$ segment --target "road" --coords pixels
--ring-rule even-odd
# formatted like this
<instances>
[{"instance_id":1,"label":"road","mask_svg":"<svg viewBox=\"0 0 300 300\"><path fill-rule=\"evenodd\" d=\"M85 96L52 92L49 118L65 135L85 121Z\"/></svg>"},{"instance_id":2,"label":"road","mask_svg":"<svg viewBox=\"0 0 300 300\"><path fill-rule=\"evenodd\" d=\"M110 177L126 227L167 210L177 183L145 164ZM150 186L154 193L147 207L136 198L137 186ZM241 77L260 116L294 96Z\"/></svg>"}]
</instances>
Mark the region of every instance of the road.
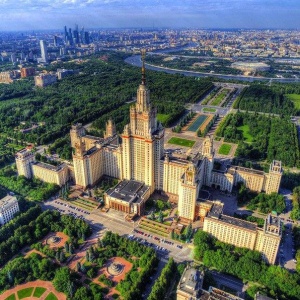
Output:
<instances>
[{"instance_id":1,"label":"road","mask_svg":"<svg viewBox=\"0 0 300 300\"><path fill-rule=\"evenodd\" d=\"M215 77L223 79L234 80L244 81L248 82L259 81L268 81L268 82L272 79L273 82L289 83L292 82L300 82L299 78L290 79L292 78L276 78L258 77L238 75L228 75L212 73L207 73L191 71L182 70L166 68L167 67L160 67L152 65L146 63L145 66L147 69L173 74L182 74L186 76L203 77ZM125 62L131 65L138 66L136 67L140 67L142 66L141 59L141 55L135 55L125 59Z\"/></svg>"}]
</instances>

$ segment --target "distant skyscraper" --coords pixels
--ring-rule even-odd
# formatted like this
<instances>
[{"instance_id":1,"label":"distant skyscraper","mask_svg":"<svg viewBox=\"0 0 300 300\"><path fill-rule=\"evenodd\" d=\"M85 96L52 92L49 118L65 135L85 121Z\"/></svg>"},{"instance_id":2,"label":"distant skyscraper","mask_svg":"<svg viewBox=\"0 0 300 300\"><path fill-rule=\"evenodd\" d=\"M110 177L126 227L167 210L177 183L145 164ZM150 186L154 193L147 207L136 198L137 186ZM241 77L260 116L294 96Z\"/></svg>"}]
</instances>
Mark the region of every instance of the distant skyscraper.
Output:
<instances>
[{"instance_id":1,"label":"distant skyscraper","mask_svg":"<svg viewBox=\"0 0 300 300\"><path fill-rule=\"evenodd\" d=\"M58 45L58 37L56 36L54 36L54 46L57 47Z\"/></svg>"},{"instance_id":2,"label":"distant skyscraper","mask_svg":"<svg viewBox=\"0 0 300 300\"><path fill-rule=\"evenodd\" d=\"M73 39L71 27L70 29L69 27L68 38L70 45L73 45Z\"/></svg>"},{"instance_id":3,"label":"distant skyscraper","mask_svg":"<svg viewBox=\"0 0 300 300\"><path fill-rule=\"evenodd\" d=\"M85 44L89 44L90 42L89 32L85 31L87 32L84 32L84 42Z\"/></svg>"},{"instance_id":4,"label":"distant skyscraper","mask_svg":"<svg viewBox=\"0 0 300 300\"><path fill-rule=\"evenodd\" d=\"M42 61L46 63L48 62L48 55L46 43L44 40L40 40L41 54Z\"/></svg>"},{"instance_id":5,"label":"distant skyscraper","mask_svg":"<svg viewBox=\"0 0 300 300\"><path fill-rule=\"evenodd\" d=\"M67 28L68 27L64 26L64 42L67 42L68 38L68 35Z\"/></svg>"}]
</instances>

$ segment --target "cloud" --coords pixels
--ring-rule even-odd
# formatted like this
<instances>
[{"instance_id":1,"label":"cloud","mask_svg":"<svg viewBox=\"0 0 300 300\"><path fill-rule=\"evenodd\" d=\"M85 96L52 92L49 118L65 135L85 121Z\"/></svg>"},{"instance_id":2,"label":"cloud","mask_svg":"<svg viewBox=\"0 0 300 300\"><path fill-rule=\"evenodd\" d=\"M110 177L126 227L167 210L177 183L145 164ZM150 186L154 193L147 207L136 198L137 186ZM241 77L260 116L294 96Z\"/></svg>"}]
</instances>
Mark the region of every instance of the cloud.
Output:
<instances>
[{"instance_id":1,"label":"cloud","mask_svg":"<svg viewBox=\"0 0 300 300\"><path fill-rule=\"evenodd\" d=\"M136 27L153 26L170 27L174 26L197 27L280 27L284 28L295 27L300 28L300 0L294 0L177 0L57 0L0 0L0 19L4 21L0 22L0 30L15 28L39 29L60 27L68 22L72 24L77 23L87 27Z\"/></svg>"}]
</instances>

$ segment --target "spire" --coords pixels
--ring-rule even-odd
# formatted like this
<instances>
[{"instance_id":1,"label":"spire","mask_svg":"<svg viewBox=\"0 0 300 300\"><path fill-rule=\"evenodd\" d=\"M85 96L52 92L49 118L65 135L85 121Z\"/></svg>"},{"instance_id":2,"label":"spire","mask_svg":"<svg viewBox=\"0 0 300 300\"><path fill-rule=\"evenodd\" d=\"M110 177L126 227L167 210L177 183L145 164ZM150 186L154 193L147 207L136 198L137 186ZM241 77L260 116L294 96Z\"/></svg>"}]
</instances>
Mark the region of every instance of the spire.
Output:
<instances>
[{"instance_id":1,"label":"spire","mask_svg":"<svg viewBox=\"0 0 300 300\"><path fill-rule=\"evenodd\" d=\"M141 53L142 65L142 85L145 85L146 83L145 68L145 63L146 49L141 49Z\"/></svg>"}]
</instances>

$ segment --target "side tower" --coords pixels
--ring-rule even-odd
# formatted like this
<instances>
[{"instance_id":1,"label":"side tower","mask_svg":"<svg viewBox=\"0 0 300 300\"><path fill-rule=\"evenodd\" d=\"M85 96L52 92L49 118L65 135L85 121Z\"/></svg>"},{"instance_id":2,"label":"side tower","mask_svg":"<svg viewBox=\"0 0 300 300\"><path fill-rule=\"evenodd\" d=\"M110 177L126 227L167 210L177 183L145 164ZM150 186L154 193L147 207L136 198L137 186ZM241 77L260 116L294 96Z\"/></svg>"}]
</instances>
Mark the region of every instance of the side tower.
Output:
<instances>
[{"instance_id":1,"label":"side tower","mask_svg":"<svg viewBox=\"0 0 300 300\"><path fill-rule=\"evenodd\" d=\"M207 186L211 186L211 179L214 162L214 156L213 141L213 137L210 136L206 138L205 139L203 143L202 150L203 161L204 165L203 164L204 169L203 176L203 184Z\"/></svg>"},{"instance_id":2,"label":"side tower","mask_svg":"<svg viewBox=\"0 0 300 300\"><path fill-rule=\"evenodd\" d=\"M265 220L263 229L258 229L255 247L255 249L261 252L263 257L267 262L271 264L275 264L276 259L282 235L282 226L280 218L273 216L270 213Z\"/></svg>"},{"instance_id":3,"label":"side tower","mask_svg":"<svg viewBox=\"0 0 300 300\"><path fill-rule=\"evenodd\" d=\"M35 162L35 158L34 154L30 151L26 149L23 149L16 153L15 157L16 165L19 177L20 175L24 176L29 179L30 179L33 177L31 164L34 162Z\"/></svg>"},{"instance_id":4,"label":"side tower","mask_svg":"<svg viewBox=\"0 0 300 300\"><path fill-rule=\"evenodd\" d=\"M106 130L104 136L104 138L112 137L116 135L116 128L115 124L112 120L111 118L107 121L106 126Z\"/></svg>"},{"instance_id":5,"label":"side tower","mask_svg":"<svg viewBox=\"0 0 300 300\"><path fill-rule=\"evenodd\" d=\"M179 186L178 210L179 217L185 220L194 221L195 217L196 200L199 193L199 185L197 179L197 172L196 168L192 162L190 162L187 168L180 181Z\"/></svg>"},{"instance_id":6,"label":"side tower","mask_svg":"<svg viewBox=\"0 0 300 300\"><path fill-rule=\"evenodd\" d=\"M270 194L274 192L278 193L280 185L282 174L282 170L281 161L273 160L273 161L270 166L269 172L270 173L266 174L266 181L265 190L266 194Z\"/></svg>"},{"instance_id":7,"label":"side tower","mask_svg":"<svg viewBox=\"0 0 300 300\"><path fill-rule=\"evenodd\" d=\"M143 182L150 187L151 194L156 189L160 189L160 161L163 156L163 146L164 130L161 125L158 124L156 117L156 110L152 105L150 101L150 92L146 85L145 68L144 57L145 59L145 52L142 52L142 81L137 90L137 100L136 104L131 106L130 111L130 124L125 126L123 134L121 135L123 143L123 160L123 173L124 179L131 180L131 179Z\"/></svg>"},{"instance_id":8,"label":"side tower","mask_svg":"<svg viewBox=\"0 0 300 300\"><path fill-rule=\"evenodd\" d=\"M74 148L75 148L75 144L78 142L78 138L86 135L85 129L80 122L76 124L72 125L70 132L71 143L71 147Z\"/></svg>"}]
</instances>

